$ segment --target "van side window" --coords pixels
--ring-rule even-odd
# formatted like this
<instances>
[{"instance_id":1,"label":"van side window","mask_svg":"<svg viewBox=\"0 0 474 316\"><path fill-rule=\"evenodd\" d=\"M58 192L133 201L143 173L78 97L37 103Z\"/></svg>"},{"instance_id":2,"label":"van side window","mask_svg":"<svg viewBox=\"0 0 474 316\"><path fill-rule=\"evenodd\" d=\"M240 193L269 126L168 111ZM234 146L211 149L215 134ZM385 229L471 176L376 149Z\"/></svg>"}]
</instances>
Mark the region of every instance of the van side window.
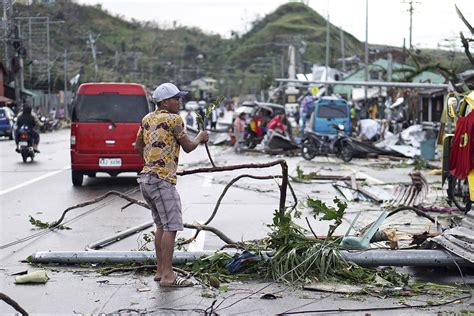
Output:
<instances>
[{"instance_id":1,"label":"van side window","mask_svg":"<svg viewBox=\"0 0 474 316\"><path fill-rule=\"evenodd\" d=\"M150 111L149 104L145 95L123 95L112 93L105 93L97 95L78 95L75 104L72 117L74 122L97 122L97 120L103 120L115 122L141 122L142 118Z\"/></svg>"}]
</instances>

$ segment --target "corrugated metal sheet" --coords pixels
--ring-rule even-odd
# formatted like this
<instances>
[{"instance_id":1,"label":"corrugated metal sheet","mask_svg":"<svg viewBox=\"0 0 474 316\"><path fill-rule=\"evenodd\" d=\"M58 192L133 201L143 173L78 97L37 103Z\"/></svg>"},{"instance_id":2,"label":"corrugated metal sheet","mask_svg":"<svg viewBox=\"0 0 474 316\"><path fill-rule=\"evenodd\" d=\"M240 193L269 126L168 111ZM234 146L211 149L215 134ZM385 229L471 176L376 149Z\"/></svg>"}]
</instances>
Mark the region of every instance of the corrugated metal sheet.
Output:
<instances>
[{"instance_id":1,"label":"corrugated metal sheet","mask_svg":"<svg viewBox=\"0 0 474 316\"><path fill-rule=\"evenodd\" d=\"M473 263L474 265L474 210L470 210L464 217L461 222L459 226L449 229L445 231L440 235L431 239L433 241L440 245L447 250Z\"/></svg>"}]
</instances>

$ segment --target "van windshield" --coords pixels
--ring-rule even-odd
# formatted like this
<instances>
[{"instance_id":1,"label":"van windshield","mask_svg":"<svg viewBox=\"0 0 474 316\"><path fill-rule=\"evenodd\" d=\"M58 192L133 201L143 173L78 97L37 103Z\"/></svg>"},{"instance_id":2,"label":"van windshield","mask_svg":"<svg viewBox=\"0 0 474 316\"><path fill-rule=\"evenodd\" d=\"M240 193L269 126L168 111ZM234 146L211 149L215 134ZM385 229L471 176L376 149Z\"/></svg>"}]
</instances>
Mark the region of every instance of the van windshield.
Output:
<instances>
[{"instance_id":1,"label":"van windshield","mask_svg":"<svg viewBox=\"0 0 474 316\"><path fill-rule=\"evenodd\" d=\"M124 95L108 93L107 94L95 95L78 95L74 105L72 120L75 122L122 122L141 122L142 119L149 111L148 103L145 95Z\"/></svg>"},{"instance_id":2,"label":"van windshield","mask_svg":"<svg viewBox=\"0 0 474 316\"><path fill-rule=\"evenodd\" d=\"M321 105L318 107L318 111L317 116L323 118L347 118L348 116L347 110L346 106L333 104L327 104L325 105Z\"/></svg>"}]
</instances>

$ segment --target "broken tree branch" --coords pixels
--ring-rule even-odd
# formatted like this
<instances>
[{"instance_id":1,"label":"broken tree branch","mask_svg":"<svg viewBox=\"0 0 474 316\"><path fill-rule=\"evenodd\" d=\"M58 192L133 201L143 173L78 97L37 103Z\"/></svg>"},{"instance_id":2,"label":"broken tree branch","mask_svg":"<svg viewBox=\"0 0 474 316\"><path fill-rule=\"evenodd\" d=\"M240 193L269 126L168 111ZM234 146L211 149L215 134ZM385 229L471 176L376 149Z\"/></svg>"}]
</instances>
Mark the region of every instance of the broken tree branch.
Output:
<instances>
[{"instance_id":1,"label":"broken tree branch","mask_svg":"<svg viewBox=\"0 0 474 316\"><path fill-rule=\"evenodd\" d=\"M6 303L11 306L22 315L27 316L28 314L17 302L5 294L4 293L0 293L0 300L2 300Z\"/></svg>"},{"instance_id":2,"label":"broken tree branch","mask_svg":"<svg viewBox=\"0 0 474 316\"><path fill-rule=\"evenodd\" d=\"M106 269L101 270L101 274L105 276L113 273L120 272L127 272L132 271L134 272L138 270L151 269L156 269L156 265L141 265L143 266L127 267L114 268ZM173 271L177 272L185 276L188 276L189 274L187 271L176 267L172 267Z\"/></svg>"},{"instance_id":3,"label":"broken tree branch","mask_svg":"<svg viewBox=\"0 0 474 316\"><path fill-rule=\"evenodd\" d=\"M415 207L409 206L401 206L393 210L388 213L387 218L401 211L406 210L410 210L414 212L418 215L426 218L430 220L431 222L436 223L436 221L434 218L427 214L423 211Z\"/></svg>"},{"instance_id":4,"label":"broken tree branch","mask_svg":"<svg viewBox=\"0 0 474 316\"><path fill-rule=\"evenodd\" d=\"M141 206L149 209L149 207L146 203L130 197L122 193L115 191L110 191L92 200L77 204L68 208L64 210L59 220L53 223L48 229L52 229L56 227L64 220L65 216L69 211L73 209L80 208L96 203L108 197L108 196L115 195L120 197L130 202L131 203L137 204Z\"/></svg>"},{"instance_id":5,"label":"broken tree branch","mask_svg":"<svg viewBox=\"0 0 474 316\"><path fill-rule=\"evenodd\" d=\"M278 175L272 176L256 176L248 174L243 174L238 176L230 181L225 187L223 191L219 197L217 201L213 211L210 217L205 221L203 225L208 225L213 219L217 213L223 198L227 192L230 187L239 180L246 177L249 178L262 180L271 179L281 178L283 177ZM194 236L178 244L181 245L187 244L195 240L199 234L201 229L198 228L202 225L199 225L196 232ZM289 186L292 194L295 200L295 204L292 208L294 209L297 204L297 198L293 189L290 184ZM229 244L233 244L235 242L229 242L225 241ZM222 240L226 241L225 240L220 236ZM229 240L231 239L226 238Z\"/></svg>"},{"instance_id":6,"label":"broken tree branch","mask_svg":"<svg viewBox=\"0 0 474 316\"><path fill-rule=\"evenodd\" d=\"M286 192L288 185L288 167L286 161L282 159L279 159L274 161L266 163L254 164L247 164L224 166L225 167L200 168L188 170L184 170L176 173L179 175L183 175L199 173L228 171L242 169L248 169L253 168L257 169L262 168L266 168L274 166L280 164L282 169L282 183L280 189L280 198L279 211L283 213L285 209Z\"/></svg>"},{"instance_id":7,"label":"broken tree branch","mask_svg":"<svg viewBox=\"0 0 474 316\"><path fill-rule=\"evenodd\" d=\"M210 231L216 235L227 244L234 244L235 242L224 234L224 233L217 229L211 226L203 225L198 225L185 223L182 225L186 228L195 229L197 230L195 237L193 237L189 239L178 244L179 245L187 244L188 243L192 242L200 231L201 230L203 230Z\"/></svg>"}]
</instances>

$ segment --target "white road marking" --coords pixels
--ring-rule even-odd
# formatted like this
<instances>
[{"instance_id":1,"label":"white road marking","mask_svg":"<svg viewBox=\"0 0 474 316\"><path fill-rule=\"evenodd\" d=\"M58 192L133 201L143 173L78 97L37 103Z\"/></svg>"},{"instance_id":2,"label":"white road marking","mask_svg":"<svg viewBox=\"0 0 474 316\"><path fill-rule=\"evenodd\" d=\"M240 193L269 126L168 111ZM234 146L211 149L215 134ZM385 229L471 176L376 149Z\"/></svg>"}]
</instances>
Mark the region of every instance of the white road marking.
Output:
<instances>
[{"instance_id":1,"label":"white road marking","mask_svg":"<svg viewBox=\"0 0 474 316\"><path fill-rule=\"evenodd\" d=\"M353 172L354 172L356 176L357 174L375 183L380 184L384 184L384 182L371 176L366 174L366 173L359 171L356 170L352 168L348 167L346 168Z\"/></svg>"},{"instance_id":2,"label":"white road marking","mask_svg":"<svg viewBox=\"0 0 474 316\"><path fill-rule=\"evenodd\" d=\"M212 186L213 176L211 173L208 173L204 175L204 178L202 186L205 187L210 187Z\"/></svg>"},{"instance_id":3,"label":"white road marking","mask_svg":"<svg viewBox=\"0 0 474 316\"><path fill-rule=\"evenodd\" d=\"M60 173L70 168L70 166L66 166L66 167L43 175L38 177L22 183L4 190L0 191L0 196L5 194L16 190L42 180Z\"/></svg>"},{"instance_id":4,"label":"white road marking","mask_svg":"<svg viewBox=\"0 0 474 316\"><path fill-rule=\"evenodd\" d=\"M204 246L205 238L206 231L201 230L199 234L196 239L189 244L188 251L202 251L204 250ZM194 229L192 230L191 231L191 236L195 236L194 235L196 232L196 230ZM201 224L202 224L205 222L201 221L197 221Z\"/></svg>"}]
</instances>

